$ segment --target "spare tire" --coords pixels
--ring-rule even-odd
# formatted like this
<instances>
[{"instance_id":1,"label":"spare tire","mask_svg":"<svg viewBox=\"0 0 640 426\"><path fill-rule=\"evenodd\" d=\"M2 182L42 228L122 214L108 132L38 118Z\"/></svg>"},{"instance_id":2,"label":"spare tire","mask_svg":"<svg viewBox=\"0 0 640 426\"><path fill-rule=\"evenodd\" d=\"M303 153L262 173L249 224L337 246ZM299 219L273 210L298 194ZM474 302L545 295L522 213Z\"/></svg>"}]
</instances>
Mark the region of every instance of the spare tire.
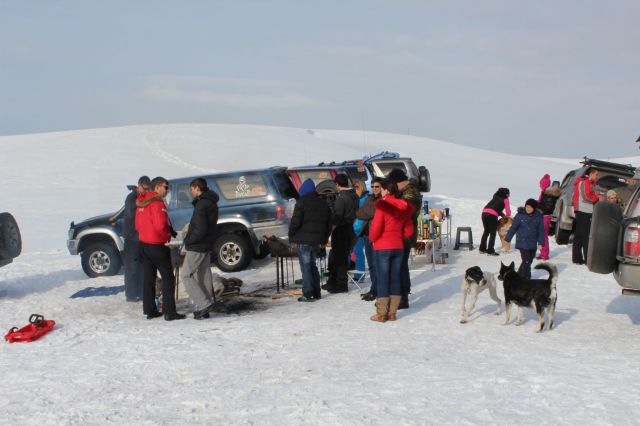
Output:
<instances>
[{"instance_id":1,"label":"spare tire","mask_svg":"<svg viewBox=\"0 0 640 426\"><path fill-rule=\"evenodd\" d=\"M20 255L22 247L21 235L17 223L12 215L8 213L0 213L0 256L4 258L14 258Z\"/></svg>"},{"instance_id":2,"label":"spare tire","mask_svg":"<svg viewBox=\"0 0 640 426\"><path fill-rule=\"evenodd\" d=\"M418 170L419 170L419 190L422 192L430 192L431 186L430 174L428 170L425 166L420 166Z\"/></svg>"},{"instance_id":3,"label":"spare tire","mask_svg":"<svg viewBox=\"0 0 640 426\"><path fill-rule=\"evenodd\" d=\"M622 213L620 208L617 204L606 202L598 202L594 207L590 232L586 265L591 272L603 274L608 274L614 271L617 263L616 255L617 255L618 238L620 226L622 221Z\"/></svg>"}]
</instances>

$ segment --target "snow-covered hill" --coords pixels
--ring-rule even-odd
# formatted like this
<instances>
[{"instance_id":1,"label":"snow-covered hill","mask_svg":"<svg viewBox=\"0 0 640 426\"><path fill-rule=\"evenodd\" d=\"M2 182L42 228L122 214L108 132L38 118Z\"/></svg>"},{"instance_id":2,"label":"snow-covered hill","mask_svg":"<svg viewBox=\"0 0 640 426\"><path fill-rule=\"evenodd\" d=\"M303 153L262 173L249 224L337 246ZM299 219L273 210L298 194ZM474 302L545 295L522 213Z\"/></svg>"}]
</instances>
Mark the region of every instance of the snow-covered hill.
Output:
<instances>
[{"instance_id":1,"label":"snow-covered hill","mask_svg":"<svg viewBox=\"0 0 640 426\"><path fill-rule=\"evenodd\" d=\"M124 302L121 276L89 280L80 269L79 258L66 253L65 242L69 222L120 208L129 185L141 174L170 177L278 165L296 165L355 158L384 150L397 151L430 168L433 185L427 199L434 205L450 207L455 226L472 226L476 246L481 236L480 209L498 187L509 186L514 207L538 194L538 181L544 172L559 180L578 163L491 152L413 136L367 132L228 125L154 125L0 137L0 181L4 189L0 210L15 214L24 238L23 255L0 271L0 328L24 324L31 313L40 313L59 322L56 331L32 344L0 344L0 416L10 424L213 424L441 424L512 423L516 424L637 423L640 413L635 394L640 377L640 299L622 297L612 277L592 274L570 263L569 248L552 245L552 255L559 268L557 330L534 335L534 312L527 312L524 326L501 326L503 318L491 315L494 307L487 294L480 295L478 309L467 325L459 325L460 281L465 269L476 264L489 271L498 271L500 260L520 262L515 252L491 259L476 252L451 252L450 263L431 270L420 257L413 262L411 310L402 311L396 323L378 324L367 320L374 307L360 300L356 293L328 296L314 304L300 304L289 298L259 301L256 310L230 315L217 315L206 321L148 321L141 315L141 306ZM271 259L265 259L239 275L250 289L272 283L276 277ZM105 287L106 296L70 298L87 287ZM638 157L620 160L638 165ZM576 151L575 159L590 154ZM189 311L186 298L179 305Z\"/></svg>"}]
</instances>

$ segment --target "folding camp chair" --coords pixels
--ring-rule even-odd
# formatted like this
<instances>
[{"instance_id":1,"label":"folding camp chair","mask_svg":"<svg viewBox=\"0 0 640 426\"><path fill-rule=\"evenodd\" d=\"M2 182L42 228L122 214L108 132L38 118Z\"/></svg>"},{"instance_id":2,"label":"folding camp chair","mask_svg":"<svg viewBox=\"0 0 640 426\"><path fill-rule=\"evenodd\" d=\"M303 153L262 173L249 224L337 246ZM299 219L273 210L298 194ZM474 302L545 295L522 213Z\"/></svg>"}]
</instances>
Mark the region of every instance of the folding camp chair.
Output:
<instances>
[{"instance_id":1,"label":"folding camp chair","mask_svg":"<svg viewBox=\"0 0 640 426\"><path fill-rule=\"evenodd\" d=\"M348 283L355 285L359 290L363 290L360 284L364 282L368 273L367 271L353 270L349 270L348 272L347 270ZM356 275L360 275L357 278Z\"/></svg>"}]
</instances>

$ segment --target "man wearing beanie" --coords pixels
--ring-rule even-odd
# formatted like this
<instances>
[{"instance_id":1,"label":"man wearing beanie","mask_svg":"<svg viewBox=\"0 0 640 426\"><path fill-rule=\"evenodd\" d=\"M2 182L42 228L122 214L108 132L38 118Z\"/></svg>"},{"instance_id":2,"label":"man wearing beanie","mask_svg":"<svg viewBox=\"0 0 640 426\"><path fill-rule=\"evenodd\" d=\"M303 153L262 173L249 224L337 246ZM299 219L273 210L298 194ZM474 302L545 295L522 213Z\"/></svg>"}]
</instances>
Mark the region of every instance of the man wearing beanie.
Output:
<instances>
[{"instance_id":1,"label":"man wearing beanie","mask_svg":"<svg viewBox=\"0 0 640 426\"><path fill-rule=\"evenodd\" d=\"M512 225L507 234L505 240L510 242L515 234L516 236L516 248L520 251L522 262L519 266L518 273L527 279L531 278L531 265L536 253L537 245L544 246L544 230L543 215L537 210L538 202L534 199L528 199L525 204L524 208L520 207Z\"/></svg>"},{"instance_id":2,"label":"man wearing beanie","mask_svg":"<svg viewBox=\"0 0 640 426\"><path fill-rule=\"evenodd\" d=\"M300 196L295 205L289 228L289 241L293 244L297 244L297 250L303 282L303 294L297 301L304 302L312 302L321 298L320 276L316 263L316 256L321 246L326 245L331 231L331 211L326 201L318 196L313 180L308 179L303 182L298 192Z\"/></svg>"},{"instance_id":3,"label":"man wearing beanie","mask_svg":"<svg viewBox=\"0 0 640 426\"><path fill-rule=\"evenodd\" d=\"M408 202L415 209L412 216L413 228L413 233L409 240L405 241L405 245L402 259L401 270L401 280L402 294L401 302L398 309L406 309L409 307L408 296L411 290L411 284L409 270L409 257L411 249L416 247L417 237L417 223L422 205L422 195L414 183L409 180L405 172L397 168L393 168L387 176L388 179L397 184L400 193L400 197Z\"/></svg>"}]
</instances>

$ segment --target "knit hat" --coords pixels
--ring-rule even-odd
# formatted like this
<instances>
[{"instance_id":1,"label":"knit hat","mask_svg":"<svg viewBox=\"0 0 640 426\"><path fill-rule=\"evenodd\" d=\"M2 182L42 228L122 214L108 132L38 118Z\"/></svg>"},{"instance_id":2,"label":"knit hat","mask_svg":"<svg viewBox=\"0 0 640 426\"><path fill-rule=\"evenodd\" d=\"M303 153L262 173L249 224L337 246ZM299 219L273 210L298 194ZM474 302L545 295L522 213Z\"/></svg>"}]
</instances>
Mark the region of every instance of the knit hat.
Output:
<instances>
[{"instance_id":1,"label":"knit hat","mask_svg":"<svg viewBox=\"0 0 640 426\"><path fill-rule=\"evenodd\" d=\"M310 178L309 178L305 180L301 186L298 191L300 196L301 197L309 193L314 192L315 192L316 188L314 183L312 179Z\"/></svg>"},{"instance_id":2,"label":"knit hat","mask_svg":"<svg viewBox=\"0 0 640 426\"><path fill-rule=\"evenodd\" d=\"M535 211L537 209L538 203L535 199L530 198L530 199L527 200L525 204L525 208L528 205L532 207Z\"/></svg>"},{"instance_id":3,"label":"knit hat","mask_svg":"<svg viewBox=\"0 0 640 426\"><path fill-rule=\"evenodd\" d=\"M539 183L542 191L546 190L550 185L551 183L550 176L549 174L545 174L541 179Z\"/></svg>"},{"instance_id":4,"label":"knit hat","mask_svg":"<svg viewBox=\"0 0 640 426\"><path fill-rule=\"evenodd\" d=\"M398 168L395 168L391 170L387 176L387 178L391 181L395 183L403 182L408 180L406 173L402 170Z\"/></svg>"}]
</instances>

